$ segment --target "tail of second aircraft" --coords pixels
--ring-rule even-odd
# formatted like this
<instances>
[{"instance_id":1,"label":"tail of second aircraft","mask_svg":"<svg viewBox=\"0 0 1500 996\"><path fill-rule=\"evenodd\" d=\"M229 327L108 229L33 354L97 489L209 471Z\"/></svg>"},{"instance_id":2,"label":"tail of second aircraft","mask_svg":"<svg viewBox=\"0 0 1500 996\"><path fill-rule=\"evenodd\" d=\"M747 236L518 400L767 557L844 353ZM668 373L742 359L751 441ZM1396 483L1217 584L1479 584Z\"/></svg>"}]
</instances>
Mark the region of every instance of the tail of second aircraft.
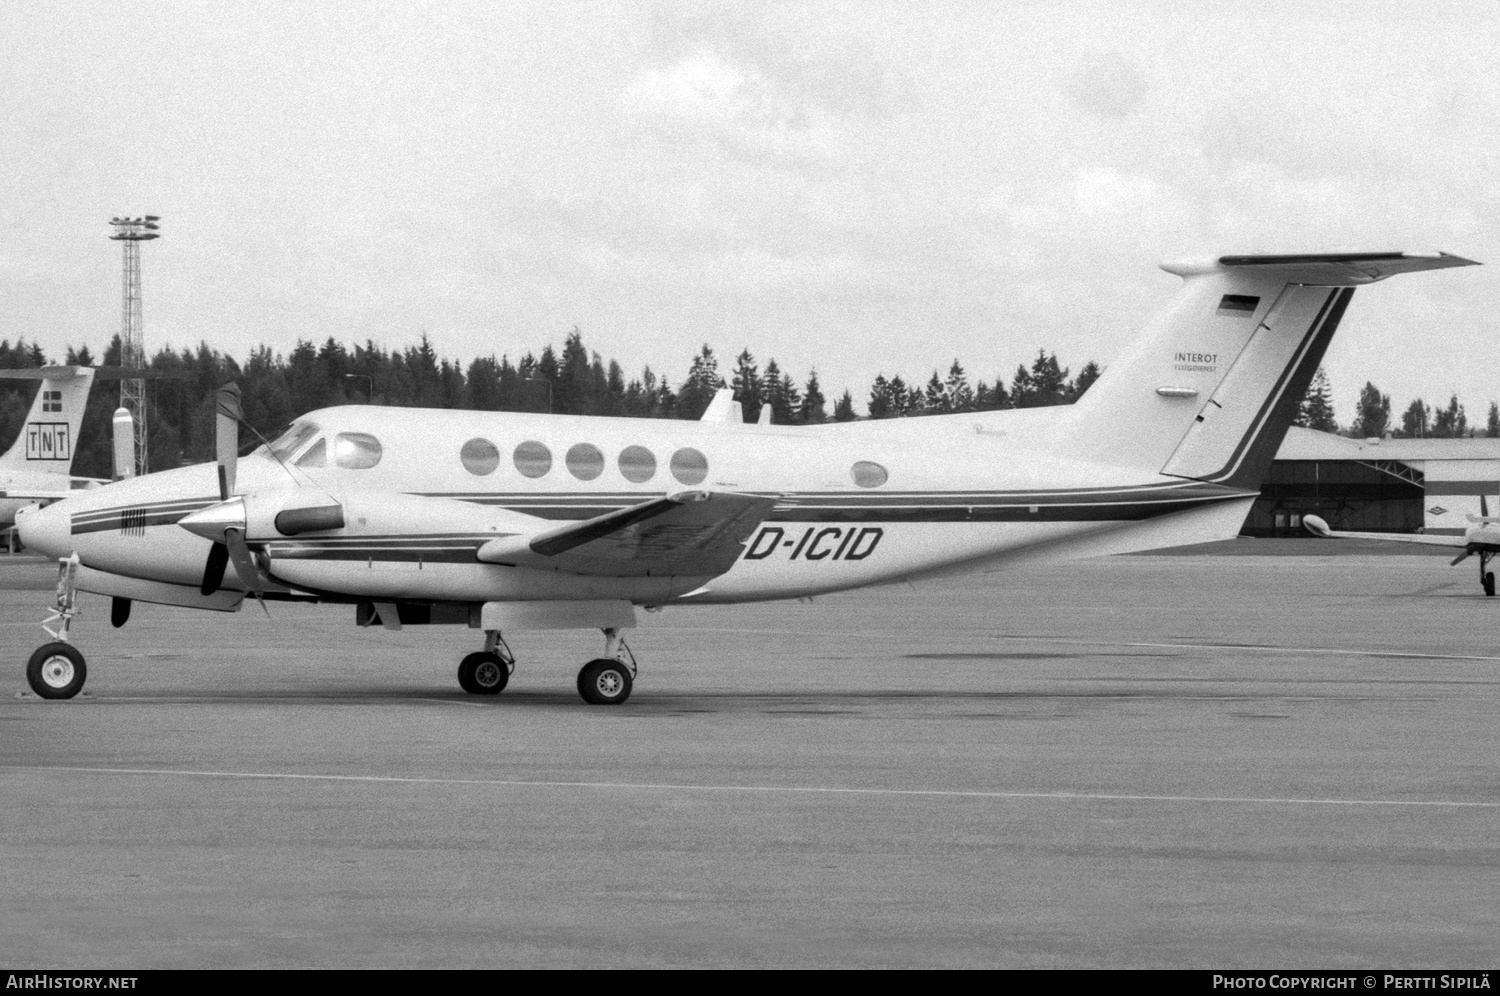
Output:
<instances>
[{"instance_id":1,"label":"tail of second aircraft","mask_svg":"<svg viewBox=\"0 0 1500 996\"><path fill-rule=\"evenodd\" d=\"M1126 354L1114 362L1061 421L1059 443L1081 459L1249 489L1258 489L1302 401L1356 287L1400 273L1474 264L1449 254L1418 256L1390 253L1291 256L1234 256L1162 267L1185 280L1178 297Z\"/></svg>"},{"instance_id":2,"label":"tail of second aircraft","mask_svg":"<svg viewBox=\"0 0 1500 996\"><path fill-rule=\"evenodd\" d=\"M96 372L93 368L72 366L48 366L32 369L0 370L0 379L40 380L40 386L17 439L0 458L0 468L69 476L89 392Z\"/></svg>"}]
</instances>

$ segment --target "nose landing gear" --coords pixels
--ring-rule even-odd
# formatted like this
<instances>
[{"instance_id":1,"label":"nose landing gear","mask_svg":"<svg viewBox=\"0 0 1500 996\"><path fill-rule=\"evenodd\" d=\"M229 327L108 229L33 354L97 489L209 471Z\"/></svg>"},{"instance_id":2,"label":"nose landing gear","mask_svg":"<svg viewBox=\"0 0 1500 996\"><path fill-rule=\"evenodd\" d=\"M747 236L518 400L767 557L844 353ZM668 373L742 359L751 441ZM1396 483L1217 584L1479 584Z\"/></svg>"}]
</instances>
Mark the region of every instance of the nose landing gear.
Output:
<instances>
[{"instance_id":1,"label":"nose landing gear","mask_svg":"<svg viewBox=\"0 0 1500 996\"><path fill-rule=\"evenodd\" d=\"M42 623L42 627L53 640L36 650L29 659L26 670L28 683L35 694L46 699L64 699L76 696L86 682L87 670L83 655L68 642L70 624L77 613L75 580L79 559L76 553L59 561L59 577L56 589L56 600L50 614Z\"/></svg>"},{"instance_id":2,"label":"nose landing gear","mask_svg":"<svg viewBox=\"0 0 1500 996\"><path fill-rule=\"evenodd\" d=\"M616 628L603 629L606 640L606 656L589 661L579 672L577 683L580 696L589 704L604 705L621 704L627 700L632 690L633 682L638 670L634 657Z\"/></svg>"},{"instance_id":3,"label":"nose landing gear","mask_svg":"<svg viewBox=\"0 0 1500 996\"><path fill-rule=\"evenodd\" d=\"M1480 552L1480 577L1482 587L1486 596L1493 597L1496 593L1495 573L1487 569L1491 558L1496 555L1492 553Z\"/></svg>"}]
</instances>

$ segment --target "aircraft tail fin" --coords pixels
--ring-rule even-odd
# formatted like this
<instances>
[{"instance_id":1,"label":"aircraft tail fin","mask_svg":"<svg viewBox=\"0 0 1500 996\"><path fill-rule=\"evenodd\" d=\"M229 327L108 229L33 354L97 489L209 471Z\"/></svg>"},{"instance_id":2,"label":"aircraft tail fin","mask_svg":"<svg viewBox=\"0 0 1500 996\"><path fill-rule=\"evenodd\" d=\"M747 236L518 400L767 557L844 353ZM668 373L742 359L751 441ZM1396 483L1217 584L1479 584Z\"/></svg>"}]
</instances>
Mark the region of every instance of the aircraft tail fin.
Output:
<instances>
[{"instance_id":1,"label":"aircraft tail fin","mask_svg":"<svg viewBox=\"0 0 1500 996\"><path fill-rule=\"evenodd\" d=\"M1476 264L1453 255L1417 256L1397 252L1290 256L1235 256L1162 266L1185 281L1176 299L1137 342L1093 384L1060 424L1069 450L1083 459L1252 490L1258 489L1297 412L1356 287L1400 273Z\"/></svg>"},{"instance_id":2,"label":"aircraft tail fin","mask_svg":"<svg viewBox=\"0 0 1500 996\"><path fill-rule=\"evenodd\" d=\"M38 368L15 370L0 370L0 379L41 381L17 440L0 458L0 467L69 476L87 400L96 372L93 368L74 366L47 366Z\"/></svg>"}]
</instances>

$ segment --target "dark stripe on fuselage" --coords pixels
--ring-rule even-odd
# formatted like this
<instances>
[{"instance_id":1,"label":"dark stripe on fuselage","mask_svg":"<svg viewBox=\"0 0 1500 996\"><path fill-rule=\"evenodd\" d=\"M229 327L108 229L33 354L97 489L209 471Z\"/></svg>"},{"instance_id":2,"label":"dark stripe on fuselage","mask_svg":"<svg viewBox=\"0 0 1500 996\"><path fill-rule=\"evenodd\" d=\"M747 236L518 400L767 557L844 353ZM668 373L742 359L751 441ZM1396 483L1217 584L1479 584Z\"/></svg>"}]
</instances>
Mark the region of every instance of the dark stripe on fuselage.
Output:
<instances>
[{"instance_id":1,"label":"dark stripe on fuselage","mask_svg":"<svg viewBox=\"0 0 1500 996\"><path fill-rule=\"evenodd\" d=\"M1253 496L1257 493L1197 480L1099 489L1070 489L1023 491L910 492L890 493L815 492L776 495L781 499L766 520L774 522L908 522L1133 521L1176 512L1209 503ZM626 509L653 497L615 493L606 498L585 494L550 497L547 504L526 504L536 498L523 495L428 495L514 511L549 520L578 521ZM177 524L188 513L219 503L215 498L120 506L74 514L72 534ZM343 536L319 541L371 544L374 537ZM391 537L378 543L400 542L404 537ZM441 534L458 539L476 534ZM483 537L490 540L502 534L488 533Z\"/></svg>"}]
</instances>

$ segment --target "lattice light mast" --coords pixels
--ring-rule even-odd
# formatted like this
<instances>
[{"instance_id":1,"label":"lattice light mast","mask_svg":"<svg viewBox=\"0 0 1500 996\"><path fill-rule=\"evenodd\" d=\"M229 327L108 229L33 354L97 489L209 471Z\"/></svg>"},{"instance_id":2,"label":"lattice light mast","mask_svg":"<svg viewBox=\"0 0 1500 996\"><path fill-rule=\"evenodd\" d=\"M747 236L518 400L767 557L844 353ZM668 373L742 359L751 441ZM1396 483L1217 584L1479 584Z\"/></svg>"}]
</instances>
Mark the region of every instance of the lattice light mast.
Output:
<instances>
[{"instance_id":1,"label":"lattice light mast","mask_svg":"<svg viewBox=\"0 0 1500 996\"><path fill-rule=\"evenodd\" d=\"M121 366L133 370L143 370L145 366L140 275L139 243L159 238L159 216L148 215L136 218L120 217L112 218L110 224L115 230L112 240L122 241L124 253L122 288ZM144 379L121 379L120 406L130 412L135 426L135 468L138 475L148 473L148 428Z\"/></svg>"}]
</instances>

